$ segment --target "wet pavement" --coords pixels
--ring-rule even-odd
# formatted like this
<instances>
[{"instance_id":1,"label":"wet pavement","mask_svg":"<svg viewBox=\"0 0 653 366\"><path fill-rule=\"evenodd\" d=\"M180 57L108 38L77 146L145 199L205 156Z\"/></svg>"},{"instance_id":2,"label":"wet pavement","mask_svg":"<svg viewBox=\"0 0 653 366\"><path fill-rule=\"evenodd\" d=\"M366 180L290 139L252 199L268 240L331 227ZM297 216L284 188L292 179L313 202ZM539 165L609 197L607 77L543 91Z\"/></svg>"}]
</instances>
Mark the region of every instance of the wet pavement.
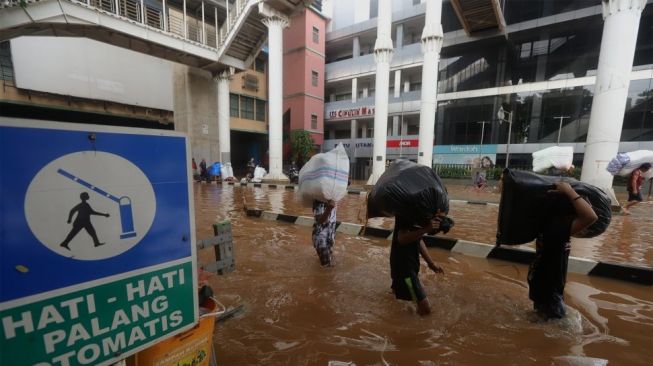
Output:
<instances>
[{"instance_id":1,"label":"wet pavement","mask_svg":"<svg viewBox=\"0 0 653 366\"><path fill-rule=\"evenodd\" d=\"M218 365L327 365L329 361L369 365L605 365L648 365L653 355L653 293L651 287L575 274L569 275L566 293L569 315L561 321L540 322L534 314L527 297L526 266L464 256L436 249L430 250L431 256L447 271L444 276L432 274L423 265L420 276L433 308L433 314L426 318L417 317L411 304L395 300L389 291L389 241L337 234L335 249L336 268L321 268L310 241L310 228L289 224L245 217L242 207L243 191L249 205L281 212L310 214L290 190L240 188L195 184L195 207L198 239L212 235L211 223L229 218L233 226L236 270L224 276L212 277L211 282L218 299L228 307L245 305L243 313L218 325L215 336ZM457 219L459 234L466 233L462 212L469 212L470 228L479 231L478 209L496 213L496 207L453 203L451 212ZM365 197L349 195L339 207L339 220L354 221ZM210 260L213 251L199 252L201 262ZM633 257L630 249L623 249L625 257Z\"/></svg>"}]
</instances>

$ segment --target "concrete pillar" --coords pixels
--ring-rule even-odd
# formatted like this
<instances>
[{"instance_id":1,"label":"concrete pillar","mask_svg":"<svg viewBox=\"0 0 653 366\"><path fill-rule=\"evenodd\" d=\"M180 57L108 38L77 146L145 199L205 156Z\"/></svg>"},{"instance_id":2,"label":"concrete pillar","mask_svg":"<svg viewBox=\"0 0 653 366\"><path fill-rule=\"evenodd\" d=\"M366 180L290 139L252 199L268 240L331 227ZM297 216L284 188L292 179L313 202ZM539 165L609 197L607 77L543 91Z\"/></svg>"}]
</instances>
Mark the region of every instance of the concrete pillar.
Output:
<instances>
[{"instance_id":1,"label":"concrete pillar","mask_svg":"<svg viewBox=\"0 0 653 366\"><path fill-rule=\"evenodd\" d=\"M218 120L218 135L220 155L220 160L223 165L231 165L230 132L230 107L229 90L231 75L231 71L224 71L215 78L217 85ZM230 177L221 177L225 179Z\"/></svg>"},{"instance_id":2,"label":"concrete pillar","mask_svg":"<svg viewBox=\"0 0 653 366\"><path fill-rule=\"evenodd\" d=\"M282 139L283 128L282 121L283 110L282 106L283 86L283 63L282 59L283 47L283 29L289 25L289 19L284 15L275 10L264 3L259 3L259 12L263 17L262 21L268 28L268 62L269 68L268 79L269 127L269 173L264 178L265 181L288 181L288 178L283 174L282 169L283 162Z\"/></svg>"},{"instance_id":3,"label":"concrete pillar","mask_svg":"<svg viewBox=\"0 0 653 366\"><path fill-rule=\"evenodd\" d=\"M597 74L582 170L581 181L592 184L607 191L612 193L613 204L617 203L612 190L613 177L606 169L608 162L618 154L619 144L625 111L627 97L641 13L646 4L646 0L603 0L603 11L604 25L598 64Z\"/></svg>"},{"instance_id":4,"label":"concrete pillar","mask_svg":"<svg viewBox=\"0 0 653 366\"><path fill-rule=\"evenodd\" d=\"M393 53L393 48L391 36L391 14L392 12L390 0L378 0L378 15L377 36L374 51L376 66L376 82L374 127L373 156L373 160L372 173L367 183L369 185L374 185L385 170L387 130L388 118L389 84L389 73L390 63Z\"/></svg>"},{"instance_id":5,"label":"concrete pillar","mask_svg":"<svg viewBox=\"0 0 653 366\"><path fill-rule=\"evenodd\" d=\"M422 74L421 103L419 133L418 163L430 167L432 166L432 159L435 121L437 101L437 87L438 65L440 53L443 41L443 34L441 20L442 0L426 0L426 6L425 25L422 35L422 51L424 59Z\"/></svg>"},{"instance_id":6,"label":"concrete pillar","mask_svg":"<svg viewBox=\"0 0 653 366\"><path fill-rule=\"evenodd\" d=\"M408 121L404 119L405 120L401 121L401 130L400 132L402 136L404 136L408 135Z\"/></svg>"},{"instance_id":7,"label":"concrete pillar","mask_svg":"<svg viewBox=\"0 0 653 366\"><path fill-rule=\"evenodd\" d=\"M355 120L351 120L351 124L350 133L351 133L350 138L351 139L352 147L355 142L355 141L357 138L357 120L353 119Z\"/></svg>"},{"instance_id":8,"label":"concrete pillar","mask_svg":"<svg viewBox=\"0 0 653 366\"><path fill-rule=\"evenodd\" d=\"M361 124L361 139L363 139L367 138L367 123L366 121L362 121Z\"/></svg>"},{"instance_id":9,"label":"concrete pillar","mask_svg":"<svg viewBox=\"0 0 653 366\"><path fill-rule=\"evenodd\" d=\"M363 88L363 96L361 97L366 98L369 96L369 86L368 88L367 86Z\"/></svg>"},{"instance_id":10,"label":"concrete pillar","mask_svg":"<svg viewBox=\"0 0 653 366\"><path fill-rule=\"evenodd\" d=\"M404 88L403 92L406 93L410 91L410 80L405 80L404 83Z\"/></svg>"},{"instance_id":11,"label":"concrete pillar","mask_svg":"<svg viewBox=\"0 0 653 366\"><path fill-rule=\"evenodd\" d=\"M400 116L393 116L392 129L392 136L399 136L400 134Z\"/></svg>"},{"instance_id":12,"label":"concrete pillar","mask_svg":"<svg viewBox=\"0 0 653 366\"><path fill-rule=\"evenodd\" d=\"M354 103L357 101L358 91L357 82L357 78L353 78L352 81L352 93L351 91L352 96L351 100L353 104Z\"/></svg>"},{"instance_id":13,"label":"concrete pillar","mask_svg":"<svg viewBox=\"0 0 653 366\"><path fill-rule=\"evenodd\" d=\"M357 36L353 38L353 48L352 50L353 54L353 58L358 58L360 55L360 40L358 36Z\"/></svg>"},{"instance_id":14,"label":"concrete pillar","mask_svg":"<svg viewBox=\"0 0 653 366\"><path fill-rule=\"evenodd\" d=\"M397 49L403 48L403 24L398 24L396 27L396 34L395 32L396 38L395 36L396 40L395 45Z\"/></svg>"},{"instance_id":15,"label":"concrete pillar","mask_svg":"<svg viewBox=\"0 0 653 366\"><path fill-rule=\"evenodd\" d=\"M396 70L394 74L394 96L395 98L399 98L401 93L401 86L402 88L401 81L401 70Z\"/></svg>"}]
</instances>

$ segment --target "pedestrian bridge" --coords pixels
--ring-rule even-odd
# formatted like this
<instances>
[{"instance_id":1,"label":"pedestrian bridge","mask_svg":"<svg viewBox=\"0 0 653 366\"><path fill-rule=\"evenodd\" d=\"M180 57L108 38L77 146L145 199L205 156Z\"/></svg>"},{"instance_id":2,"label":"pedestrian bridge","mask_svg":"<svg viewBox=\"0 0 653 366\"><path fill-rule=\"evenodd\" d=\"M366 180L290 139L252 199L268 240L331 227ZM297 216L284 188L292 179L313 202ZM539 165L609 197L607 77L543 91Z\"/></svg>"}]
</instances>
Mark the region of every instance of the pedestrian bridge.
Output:
<instances>
[{"instance_id":1,"label":"pedestrian bridge","mask_svg":"<svg viewBox=\"0 0 653 366\"><path fill-rule=\"evenodd\" d=\"M0 41L22 36L50 36L85 37L209 71L215 74L227 68L246 69L253 60L267 38L267 30L262 21L263 17L259 12L260 5L266 7L266 14L290 15L303 1L299 0L82 0L0 0Z\"/></svg>"}]
</instances>

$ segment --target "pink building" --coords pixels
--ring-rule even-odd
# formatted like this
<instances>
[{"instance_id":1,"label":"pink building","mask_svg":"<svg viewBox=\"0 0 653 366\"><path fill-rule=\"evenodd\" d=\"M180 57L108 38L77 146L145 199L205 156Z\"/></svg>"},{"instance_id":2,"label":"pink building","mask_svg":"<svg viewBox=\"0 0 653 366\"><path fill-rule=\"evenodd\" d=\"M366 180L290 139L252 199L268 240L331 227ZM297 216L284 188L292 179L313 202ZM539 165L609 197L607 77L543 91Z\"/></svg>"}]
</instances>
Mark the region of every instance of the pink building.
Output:
<instances>
[{"instance_id":1,"label":"pink building","mask_svg":"<svg viewBox=\"0 0 653 366\"><path fill-rule=\"evenodd\" d=\"M307 8L294 16L289 27L284 30L283 85L284 134L300 129L309 131L316 145L321 146L324 141L324 111L325 45L326 18L311 8Z\"/></svg>"}]
</instances>

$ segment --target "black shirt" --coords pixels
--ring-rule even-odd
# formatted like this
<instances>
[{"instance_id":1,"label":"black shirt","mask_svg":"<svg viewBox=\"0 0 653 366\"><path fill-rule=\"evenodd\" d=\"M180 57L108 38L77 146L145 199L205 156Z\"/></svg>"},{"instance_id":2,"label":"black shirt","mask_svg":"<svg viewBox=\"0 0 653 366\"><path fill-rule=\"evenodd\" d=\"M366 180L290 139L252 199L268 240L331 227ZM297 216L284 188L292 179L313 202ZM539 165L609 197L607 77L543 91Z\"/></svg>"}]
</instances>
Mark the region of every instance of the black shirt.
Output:
<instances>
[{"instance_id":1,"label":"black shirt","mask_svg":"<svg viewBox=\"0 0 653 366\"><path fill-rule=\"evenodd\" d=\"M411 231L416 230L411 223L396 217L391 247L390 258L391 276L393 279L409 277L412 273L416 275L419 271L420 265L419 261L420 243L420 239L403 245L398 243L398 235L400 230L407 230Z\"/></svg>"}]
</instances>

